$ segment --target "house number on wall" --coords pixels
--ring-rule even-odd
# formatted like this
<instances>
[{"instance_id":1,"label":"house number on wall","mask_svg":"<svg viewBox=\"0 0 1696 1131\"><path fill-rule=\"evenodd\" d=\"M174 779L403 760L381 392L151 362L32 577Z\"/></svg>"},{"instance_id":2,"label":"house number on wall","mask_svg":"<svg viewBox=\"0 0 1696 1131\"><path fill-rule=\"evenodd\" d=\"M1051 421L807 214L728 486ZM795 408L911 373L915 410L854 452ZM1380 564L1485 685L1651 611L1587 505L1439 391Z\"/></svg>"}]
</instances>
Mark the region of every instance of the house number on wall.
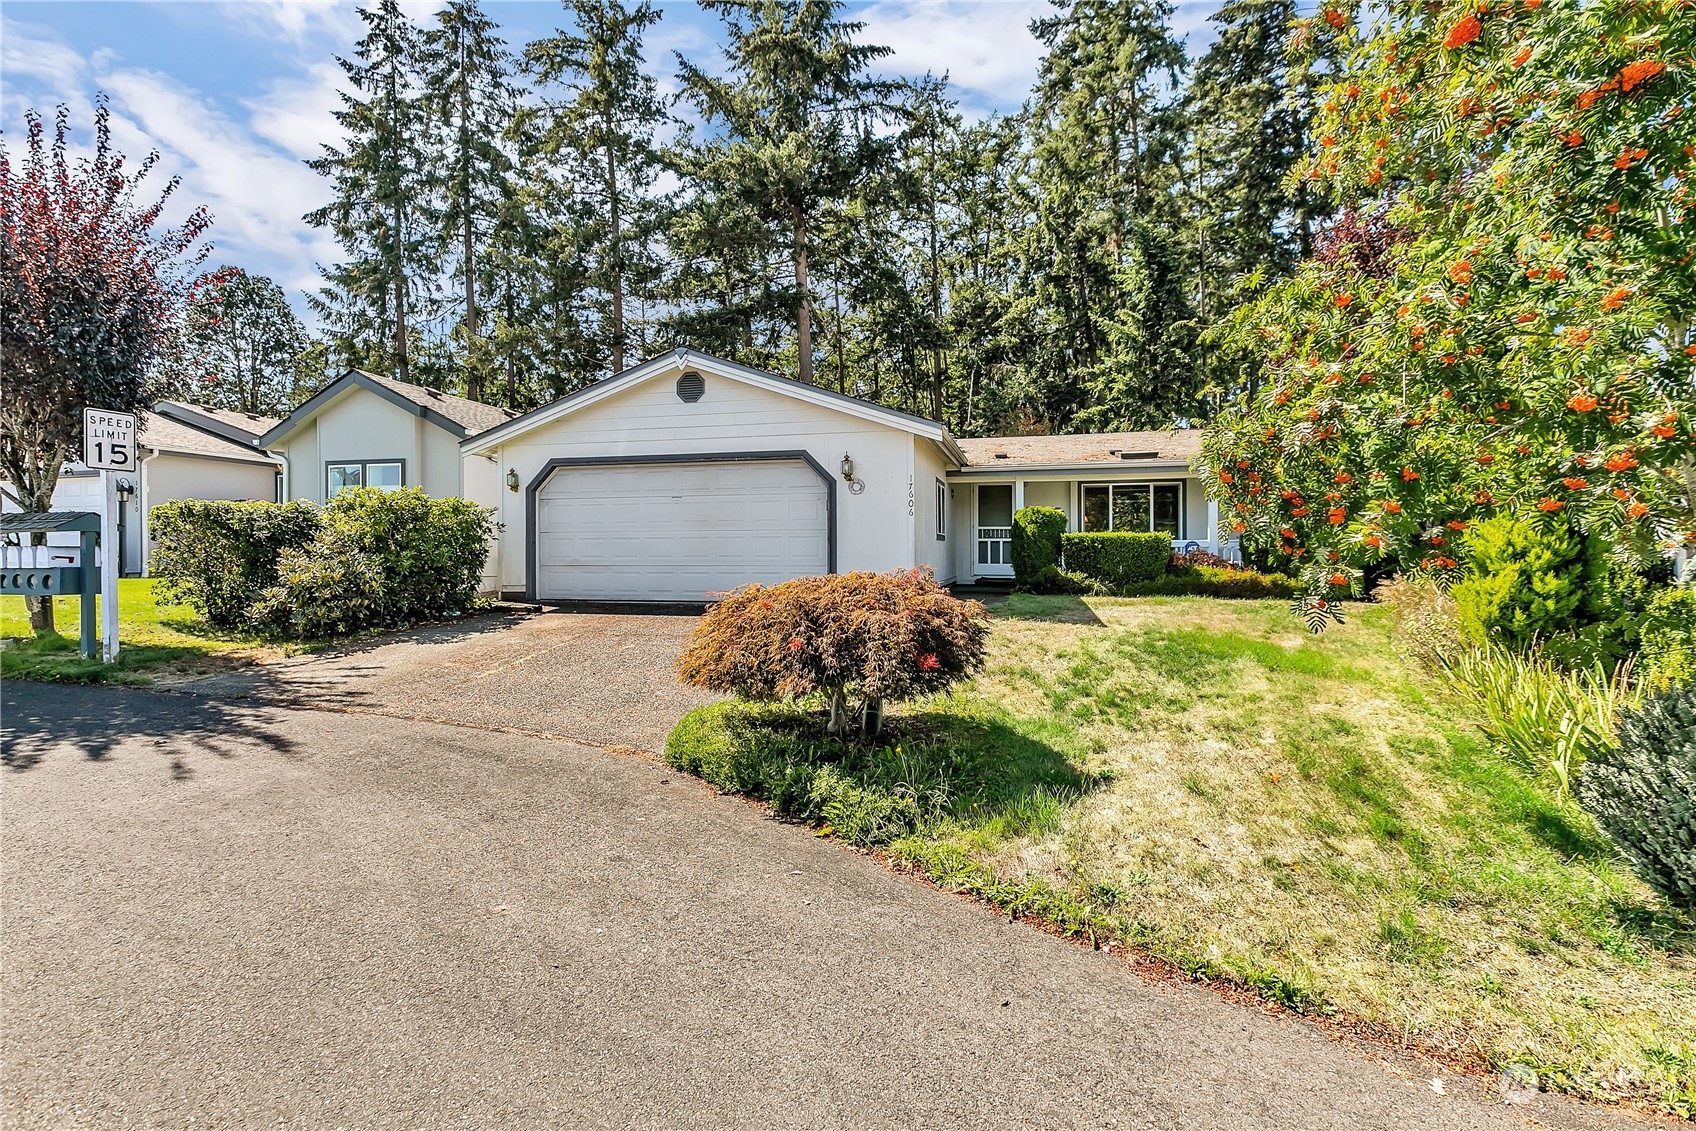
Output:
<instances>
[{"instance_id":1,"label":"house number on wall","mask_svg":"<svg viewBox=\"0 0 1696 1131\"><path fill-rule=\"evenodd\" d=\"M915 514L915 504L914 481L912 476L909 476L908 491L908 512L910 517Z\"/></svg>"}]
</instances>

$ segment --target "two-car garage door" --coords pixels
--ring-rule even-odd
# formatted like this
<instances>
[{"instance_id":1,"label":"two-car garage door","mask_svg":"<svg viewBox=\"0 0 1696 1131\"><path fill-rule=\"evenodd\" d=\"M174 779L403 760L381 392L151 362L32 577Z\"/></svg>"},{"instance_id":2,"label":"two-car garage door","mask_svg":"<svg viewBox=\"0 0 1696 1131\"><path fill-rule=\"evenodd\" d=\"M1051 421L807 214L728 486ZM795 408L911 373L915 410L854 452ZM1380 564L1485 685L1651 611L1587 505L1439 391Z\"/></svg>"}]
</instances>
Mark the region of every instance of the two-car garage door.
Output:
<instances>
[{"instance_id":1,"label":"two-car garage door","mask_svg":"<svg viewBox=\"0 0 1696 1131\"><path fill-rule=\"evenodd\" d=\"M827 485L807 463L789 459L570 465L557 467L537 492L534 512L535 596L541 600L693 601L752 582L770 583L829 572L829 511Z\"/></svg>"}]
</instances>

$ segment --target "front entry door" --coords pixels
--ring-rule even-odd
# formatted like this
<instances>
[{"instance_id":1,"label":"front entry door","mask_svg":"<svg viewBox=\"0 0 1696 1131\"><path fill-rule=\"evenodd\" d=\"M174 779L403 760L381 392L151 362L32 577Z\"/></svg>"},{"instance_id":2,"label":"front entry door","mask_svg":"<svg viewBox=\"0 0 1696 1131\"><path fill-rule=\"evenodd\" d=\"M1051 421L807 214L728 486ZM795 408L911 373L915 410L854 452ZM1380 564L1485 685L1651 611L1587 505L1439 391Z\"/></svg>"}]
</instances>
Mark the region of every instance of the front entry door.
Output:
<instances>
[{"instance_id":1,"label":"front entry door","mask_svg":"<svg viewBox=\"0 0 1696 1131\"><path fill-rule=\"evenodd\" d=\"M1013 485L979 485L976 489L976 530L974 572L978 577L1013 577L1013 570L1010 553L1013 512Z\"/></svg>"}]
</instances>

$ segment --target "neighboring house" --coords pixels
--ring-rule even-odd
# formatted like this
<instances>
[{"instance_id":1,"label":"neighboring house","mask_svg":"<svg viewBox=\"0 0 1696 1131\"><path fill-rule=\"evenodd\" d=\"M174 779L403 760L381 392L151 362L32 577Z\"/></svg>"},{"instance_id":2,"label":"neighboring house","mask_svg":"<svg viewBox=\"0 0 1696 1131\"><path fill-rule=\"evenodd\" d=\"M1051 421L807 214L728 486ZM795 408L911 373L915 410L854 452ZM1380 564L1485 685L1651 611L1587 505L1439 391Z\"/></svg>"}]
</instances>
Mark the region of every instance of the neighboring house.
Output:
<instances>
[{"instance_id":1,"label":"neighboring house","mask_svg":"<svg viewBox=\"0 0 1696 1131\"><path fill-rule=\"evenodd\" d=\"M232 410L212 408L183 402L161 401L153 407L158 414L199 429L251 447L260 448L260 438L280 422L279 418L253 415Z\"/></svg>"},{"instance_id":2,"label":"neighboring house","mask_svg":"<svg viewBox=\"0 0 1696 1131\"><path fill-rule=\"evenodd\" d=\"M835 572L930 567L943 582L1012 576L1008 548L1013 509L1040 501L1066 509L1074 529L1161 529L1175 539L1214 547L1216 519L1190 466L1199 432L956 441L941 424L693 351L681 350L647 362L462 441L465 494L498 510L499 534L485 574L485 587L510 599L693 602L743 584Z\"/></svg>"},{"instance_id":3,"label":"neighboring house","mask_svg":"<svg viewBox=\"0 0 1696 1131\"><path fill-rule=\"evenodd\" d=\"M179 419L154 411L138 413L138 471L118 474L119 507L118 518L121 574L128 576L145 574L151 546L147 528L152 507L182 498L245 501L276 501L282 468L281 460L248 444L182 422L182 412L210 413L218 411L176 404ZM104 512L104 501L99 474L75 463L62 472L53 500L53 509ZM8 486L4 506L9 512L19 509L9 496L16 493ZM74 535L50 537L49 542L73 543Z\"/></svg>"},{"instance_id":4,"label":"neighboring house","mask_svg":"<svg viewBox=\"0 0 1696 1131\"><path fill-rule=\"evenodd\" d=\"M358 370L352 370L323 388L258 437L258 446L281 453L287 462L283 498L325 502L343 488L362 486L390 489L417 486L432 496L454 496L462 494L462 465L458 442L509 420L514 415L507 410Z\"/></svg>"}]
</instances>

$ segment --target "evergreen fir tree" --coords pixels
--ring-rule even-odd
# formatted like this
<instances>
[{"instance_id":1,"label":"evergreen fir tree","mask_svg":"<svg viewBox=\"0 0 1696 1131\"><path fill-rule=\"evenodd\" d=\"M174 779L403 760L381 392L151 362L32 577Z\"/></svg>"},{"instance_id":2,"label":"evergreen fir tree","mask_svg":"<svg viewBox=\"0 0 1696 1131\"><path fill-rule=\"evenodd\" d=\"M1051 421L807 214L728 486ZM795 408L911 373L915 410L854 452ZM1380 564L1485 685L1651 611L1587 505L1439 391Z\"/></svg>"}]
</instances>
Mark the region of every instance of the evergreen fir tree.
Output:
<instances>
[{"instance_id":1,"label":"evergreen fir tree","mask_svg":"<svg viewBox=\"0 0 1696 1131\"><path fill-rule=\"evenodd\" d=\"M428 160L425 169L434 200L436 257L454 268L463 302L458 332L462 346L461 372L467 397L484 400L487 363L484 321L479 301L479 280L487 273L482 260L493 237L494 220L511 194L512 160L503 137L518 99L511 81L515 62L476 0L452 0L435 14L435 24L423 36L421 59L423 107L428 117Z\"/></svg>"},{"instance_id":2,"label":"evergreen fir tree","mask_svg":"<svg viewBox=\"0 0 1696 1131\"><path fill-rule=\"evenodd\" d=\"M435 272L428 237L434 226L428 209L425 161L425 117L419 100L419 33L396 0L381 0L358 11L367 31L351 59L337 57L350 87L334 115L349 139L345 150L326 145L323 156L307 163L332 181L336 199L305 217L308 224L329 229L349 259L323 272L328 286L312 303L331 325L340 350L350 362L369 364L381 358L399 379L409 379L409 337L417 299L428 292Z\"/></svg>"},{"instance_id":3,"label":"evergreen fir tree","mask_svg":"<svg viewBox=\"0 0 1696 1131\"><path fill-rule=\"evenodd\" d=\"M866 69L890 49L853 42L864 24L840 19L840 0L703 0L703 5L724 18L726 78L713 75L678 56L684 92L716 135L679 151L677 166L697 192L733 201L731 208L755 217L789 248L792 275L797 375L804 384L814 381L811 315L810 260L822 212L845 201L867 173L887 163L892 145L874 129L896 87L867 76Z\"/></svg>"},{"instance_id":4,"label":"evergreen fir tree","mask_svg":"<svg viewBox=\"0 0 1696 1131\"><path fill-rule=\"evenodd\" d=\"M667 117L653 78L643 71L642 33L661 18L646 0L631 8L617 0L565 0L577 28L531 44L526 51L526 65L541 82L562 85L567 97L544 103L540 152L545 161L572 165L573 185L593 206L583 212L575 240L585 252L586 285L602 297L604 327L595 351L607 357L612 374L639 359L648 346L644 323L630 320L626 300L633 287L645 293L660 271L652 243L657 222L657 208L651 192L658 167L654 136Z\"/></svg>"}]
</instances>

